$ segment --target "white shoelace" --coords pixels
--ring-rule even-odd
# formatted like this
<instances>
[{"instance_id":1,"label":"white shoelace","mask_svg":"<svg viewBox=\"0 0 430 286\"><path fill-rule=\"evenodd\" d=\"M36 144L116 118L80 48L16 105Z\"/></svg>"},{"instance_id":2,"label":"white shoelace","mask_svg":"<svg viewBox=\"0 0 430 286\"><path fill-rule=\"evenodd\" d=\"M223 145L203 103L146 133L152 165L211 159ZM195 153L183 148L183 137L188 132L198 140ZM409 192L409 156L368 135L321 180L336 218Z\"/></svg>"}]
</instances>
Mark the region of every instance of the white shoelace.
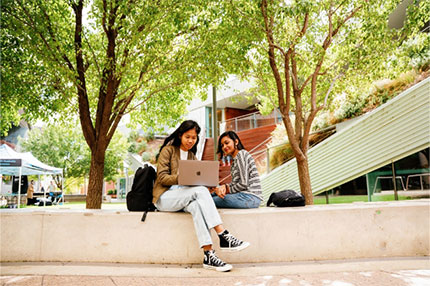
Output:
<instances>
[{"instance_id":1,"label":"white shoelace","mask_svg":"<svg viewBox=\"0 0 430 286\"><path fill-rule=\"evenodd\" d=\"M223 266L225 263L220 259L216 256L214 252L210 252L209 254L209 258L214 264Z\"/></svg>"},{"instance_id":2,"label":"white shoelace","mask_svg":"<svg viewBox=\"0 0 430 286\"><path fill-rule=\"evenodd\" d=\"M229 245L235 244L239 245L243 242L242 241L234 237L232 234L229 233L224 235L225 239L229 242Z\"/></svg>"}]
</instances>

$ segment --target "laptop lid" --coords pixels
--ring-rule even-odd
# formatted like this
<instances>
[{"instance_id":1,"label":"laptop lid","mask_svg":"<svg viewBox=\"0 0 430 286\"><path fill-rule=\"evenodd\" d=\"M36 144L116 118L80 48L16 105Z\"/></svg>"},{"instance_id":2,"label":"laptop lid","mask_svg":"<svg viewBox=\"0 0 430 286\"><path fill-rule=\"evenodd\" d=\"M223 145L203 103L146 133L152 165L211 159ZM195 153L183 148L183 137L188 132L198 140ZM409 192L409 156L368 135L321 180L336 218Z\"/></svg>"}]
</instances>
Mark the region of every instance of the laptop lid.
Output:
<instances>
[{"instance_id":1,"label":"laptop lid","mask_svg":"<svg viewBox=\"0 0 430 286\"><path fill-rule=\"evenodd\" d=\"M187 160L179 160L179 168L178 185L187 185L192 186L199 185L211 187L217 186L219 181L219 161L209 161Z\"/></svg>"}]
</instances>

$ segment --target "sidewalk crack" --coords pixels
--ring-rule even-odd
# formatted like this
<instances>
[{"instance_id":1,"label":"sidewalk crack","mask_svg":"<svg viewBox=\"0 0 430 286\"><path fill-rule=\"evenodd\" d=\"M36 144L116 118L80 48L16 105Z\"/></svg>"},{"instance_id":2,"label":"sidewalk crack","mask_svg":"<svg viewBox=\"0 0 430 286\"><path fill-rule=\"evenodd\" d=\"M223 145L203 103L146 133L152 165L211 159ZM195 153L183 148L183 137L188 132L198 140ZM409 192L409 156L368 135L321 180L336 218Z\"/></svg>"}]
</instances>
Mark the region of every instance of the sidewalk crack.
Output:
<instances>
[{"instance_id":1,"label":"sidewalk crack","mask_svg":"<svg viewBox=\"0 0 430 286\"><path fill-rule=\"evenodd\" d=\"M115 282L111 276L109 276L110 279L115 286L118 286Z\"/></svg>"}]
</instances>

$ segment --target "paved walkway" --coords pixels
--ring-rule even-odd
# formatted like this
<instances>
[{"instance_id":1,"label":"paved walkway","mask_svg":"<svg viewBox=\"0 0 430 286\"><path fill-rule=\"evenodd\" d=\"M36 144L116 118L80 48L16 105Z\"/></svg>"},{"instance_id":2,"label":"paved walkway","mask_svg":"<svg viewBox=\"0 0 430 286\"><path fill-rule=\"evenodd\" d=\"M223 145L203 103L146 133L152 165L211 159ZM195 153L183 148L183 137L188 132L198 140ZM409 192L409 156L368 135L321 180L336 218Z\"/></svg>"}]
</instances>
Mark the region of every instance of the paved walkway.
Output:
<instances>
[{"instance_id":1,"label":"paved walkway","mask_svg":"<svg viewBox=\"0 0 430 286\"><path fill-rule=\"evenodd\" d=\"M87 263L1 263L1 285L28 285L49 286L53 285L76 286L105 286L188 285L226 285L243 286L247 285L260 286L272 285L293 286L366 286L374 285L381 286L385 285L394 286L430 286L430 262L429 257L414 257L410 258L391 258L324 261L257 264L245 264L235 265L232 271L225 273L205 270L199 265L162 265Z\"/></svg>"}]
</instances>

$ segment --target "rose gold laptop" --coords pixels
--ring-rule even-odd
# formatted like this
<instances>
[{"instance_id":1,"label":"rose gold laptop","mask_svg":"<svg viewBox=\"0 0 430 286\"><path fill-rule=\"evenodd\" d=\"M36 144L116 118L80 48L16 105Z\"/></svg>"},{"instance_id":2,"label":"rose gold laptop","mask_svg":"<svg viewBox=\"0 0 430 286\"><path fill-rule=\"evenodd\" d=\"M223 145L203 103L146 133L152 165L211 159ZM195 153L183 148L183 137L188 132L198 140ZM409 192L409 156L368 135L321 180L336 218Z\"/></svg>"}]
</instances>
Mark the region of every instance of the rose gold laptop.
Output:
<instances>
[{"instance_id":1,"label":"rose gold laptop","mask_svg":"<svg viewBox=\"0 0 430 286\"><path fill-rule=\"evenodd\" d=\"M178 184L191 186L200 185L204 186L213 187L218 185L219 177L219 161L209 161L187 160L179 160L179 169Z\"/></svg>"}]
</instances>

